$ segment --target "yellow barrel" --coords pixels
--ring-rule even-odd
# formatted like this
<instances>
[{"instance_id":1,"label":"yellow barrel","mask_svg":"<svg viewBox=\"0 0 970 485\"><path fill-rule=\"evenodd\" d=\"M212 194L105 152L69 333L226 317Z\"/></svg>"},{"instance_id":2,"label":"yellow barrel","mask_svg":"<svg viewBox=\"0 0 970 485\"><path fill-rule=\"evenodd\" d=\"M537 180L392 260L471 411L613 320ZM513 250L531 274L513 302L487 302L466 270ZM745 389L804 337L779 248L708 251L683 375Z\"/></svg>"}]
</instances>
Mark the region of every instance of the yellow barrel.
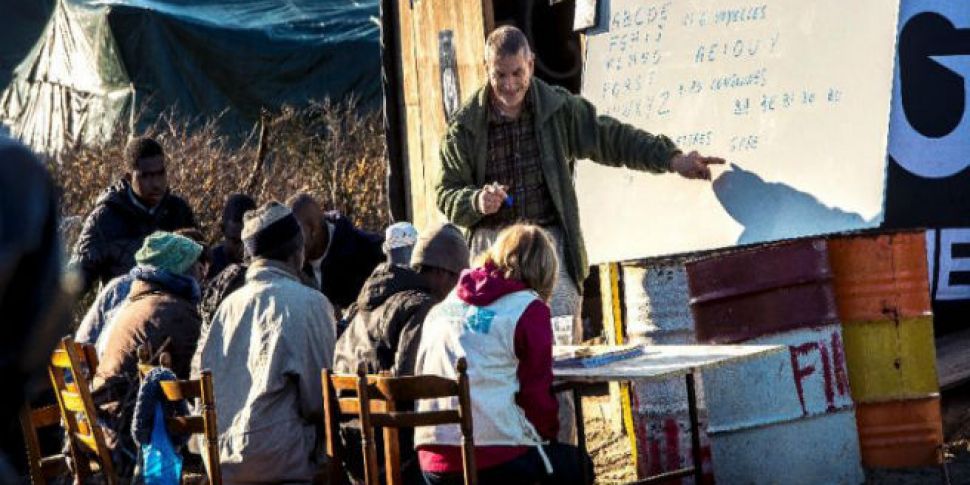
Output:
<instances>
[{"instance_id":1,"label":"yellow barrel","mask_svg":"<svg viewBox=\"0 0 970 485\"><path fill-rule=\"evenodd\" d=\"M860 322L848 322L843 325L844 346L852 396L856 402L873 402L922 397L938 392L938 387L932 316L891 320Z\"/></svg>"}]
</instances>

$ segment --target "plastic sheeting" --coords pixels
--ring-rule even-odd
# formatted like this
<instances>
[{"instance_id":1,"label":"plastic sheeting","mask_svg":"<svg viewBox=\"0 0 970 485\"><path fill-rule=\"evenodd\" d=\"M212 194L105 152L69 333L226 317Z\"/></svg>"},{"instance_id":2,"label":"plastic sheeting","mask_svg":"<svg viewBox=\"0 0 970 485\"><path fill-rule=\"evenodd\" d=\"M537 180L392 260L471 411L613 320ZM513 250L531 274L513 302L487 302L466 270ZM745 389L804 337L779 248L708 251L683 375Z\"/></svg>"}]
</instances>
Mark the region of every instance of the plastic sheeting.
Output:
<instances>
[{"instance_id":1,"label":"plastic sheeting","mask_svg":"<svg viewBox=\"0 0 970 485\"><path fill-rule=\"evenodd\" d=\"M178 114L191 117L220 116L219 128L232 137L248 133L263 108L275 108L285 104L300 105L311 99L342 98L353 93L366 105L377 105L380 99L380 62L377 0L228 0L201 2L193 0L59 0L40 39L17 69L12 82L0 98L0 119L11 128L12 133L40 152L55 153L70 146L107 137L118 122L149 123L163 111L174 109Z\"/></svg>"}]
</instances>

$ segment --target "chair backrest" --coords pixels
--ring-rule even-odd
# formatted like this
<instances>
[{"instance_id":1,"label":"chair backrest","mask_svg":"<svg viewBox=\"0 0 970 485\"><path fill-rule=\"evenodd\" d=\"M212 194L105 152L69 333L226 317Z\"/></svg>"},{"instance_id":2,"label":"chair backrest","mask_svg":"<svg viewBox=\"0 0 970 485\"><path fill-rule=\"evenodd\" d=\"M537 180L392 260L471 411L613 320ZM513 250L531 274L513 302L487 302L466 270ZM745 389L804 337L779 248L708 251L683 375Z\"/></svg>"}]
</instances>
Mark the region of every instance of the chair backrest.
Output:
<instances>
[{"instance_id":1,"label":"chair backrest","mask_svg":"<svg viewBox=\"0 0 970 485\"><path fill-rule=\"evenodd\" d=\"M56 404L33 409L25 405L22 409L20 415L20 421L26 449L31 482L35 485L42 485L55 478L70 474L66 456L62 453L43 456L38 435L38 429L56 426L60 428L61 418L60 410Z\"/></svg>"},{"instance_id":2,"label":"chair backrest","mask_svg":"<svg viewBox=\"0 0 970 485\"><path fill-rule=\"evenodd\" d=\"M84 482L99 470L107 484L113 485L117 480L110 452L105 443L103 430L98 423L96 411L91 394L90 381L97 367L96 353L92 345L75 343L70 337L65 337L52 354L48 369L68 438L75 464L74 472L78 482Z\"/></svg>"},{"instance_id":3,"label":"chair backrest","mask_svg":"<svg viewBox=\"0 0 970 485\"><path fill-rule=\"evenodd\" d=\"M369 485L379 485L379 474L373 427L381 427L383 432L385 469L388 485L397 485L403 483L400 471L400 454L397 429L448 424L458 424L462 434L462 448L464 476L466 485L477 484L477 476L474 455L474 447L471 405L466 361L462 357L457 364L458 379L450 379L433 375L421 376L393 377L381 374L368 375L364 366L359 367L357 375L339 375L323 369L324 410L327 428L327 452L332 462L334 458L336 443L334 438L336 427L341 415L358 415L361 427L361 446L364 457L365 482ZM457 397L459 405L457 410L420 411L397 410L397 403L447 397Z\"/></svg>"},{"instance_id":4,"label":"chair backrest","mask_svg":"<svg viewBox=\"0 0 970 485\"><path fill-rule=\"evenodd\" d=\"M206 369L201 371L199 379L162 381L160 385L164 398L171 403L186 400L199 399L200 413L196 415L166 418L166 429L170 434L181 435L201 434L205 447L205 457L208 463L209 485L222 485L221 469L219 459L217 422L212 374L210 370ZM156 366L151 363L151 353L149 348L143 345L137 351L139 376L144 377ZM169 353L161 352L157 358L162 367L172 368Z\"/></svg>"}]
</instances>

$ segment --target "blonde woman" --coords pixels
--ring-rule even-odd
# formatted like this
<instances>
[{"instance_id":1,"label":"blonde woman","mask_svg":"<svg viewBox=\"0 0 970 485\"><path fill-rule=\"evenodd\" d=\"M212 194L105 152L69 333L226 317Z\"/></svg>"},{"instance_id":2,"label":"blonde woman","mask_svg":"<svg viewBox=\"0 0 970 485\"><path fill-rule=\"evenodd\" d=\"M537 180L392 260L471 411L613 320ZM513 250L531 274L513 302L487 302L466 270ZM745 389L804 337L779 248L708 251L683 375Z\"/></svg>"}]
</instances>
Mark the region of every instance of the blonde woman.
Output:
<instances>
[{"instance_id":1,"label":"blonde woman","mask_svg":"<svg viewBox=\"0 0 970 485\"><path fill-rule=\"evenodd\" d=\"M479 482L484 484L553 483L560 485L579 482L582 466L589 466L588 456L580 457L576 447L554 442L558 429L558 403L551 392L553 335L548 302L556 282L558 261L553 240L544 229L534 225L516 224L502 231L495 242L481 257L477 267L463 272L455 290L429 313L425 321L417 358L416 373L454 377L457 359L464 356L468 362ZM421 468L428 483L432 485L462 483L462 461L458 426L417 427L414 438ZM418 402L418 408L424 410L455 408L455 400L441 399Z\"/></svg>"}]
</instances>

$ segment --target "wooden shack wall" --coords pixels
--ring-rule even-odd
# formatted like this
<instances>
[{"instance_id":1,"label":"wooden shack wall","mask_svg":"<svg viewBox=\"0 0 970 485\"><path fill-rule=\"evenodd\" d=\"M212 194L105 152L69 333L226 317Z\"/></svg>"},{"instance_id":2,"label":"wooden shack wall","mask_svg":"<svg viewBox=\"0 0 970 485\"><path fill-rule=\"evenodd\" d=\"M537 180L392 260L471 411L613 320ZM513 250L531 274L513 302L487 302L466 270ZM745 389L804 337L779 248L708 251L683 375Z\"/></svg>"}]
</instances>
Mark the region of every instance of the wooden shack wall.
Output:
<instances>
[{"instance_id":1,"label":"wooden shack wall","mask_svg":"<svg viewBox=\"0 0 970 485\"><path fill-rule=\"evenodd\" d=\"M448 60L442 49L442 32L450 30L459 90L460 102L466 99L486 81L483 60L485 34L493 23L491 1L417 0L403 0L398 3L398 26L400 34L400 53L403 114L405 129L407 198L410 220L420 230L430 224L445 220L435 205L433 186L439 167L439 145L447 127L442 88L442 60Z\"/></svg>"}]
</instances>

